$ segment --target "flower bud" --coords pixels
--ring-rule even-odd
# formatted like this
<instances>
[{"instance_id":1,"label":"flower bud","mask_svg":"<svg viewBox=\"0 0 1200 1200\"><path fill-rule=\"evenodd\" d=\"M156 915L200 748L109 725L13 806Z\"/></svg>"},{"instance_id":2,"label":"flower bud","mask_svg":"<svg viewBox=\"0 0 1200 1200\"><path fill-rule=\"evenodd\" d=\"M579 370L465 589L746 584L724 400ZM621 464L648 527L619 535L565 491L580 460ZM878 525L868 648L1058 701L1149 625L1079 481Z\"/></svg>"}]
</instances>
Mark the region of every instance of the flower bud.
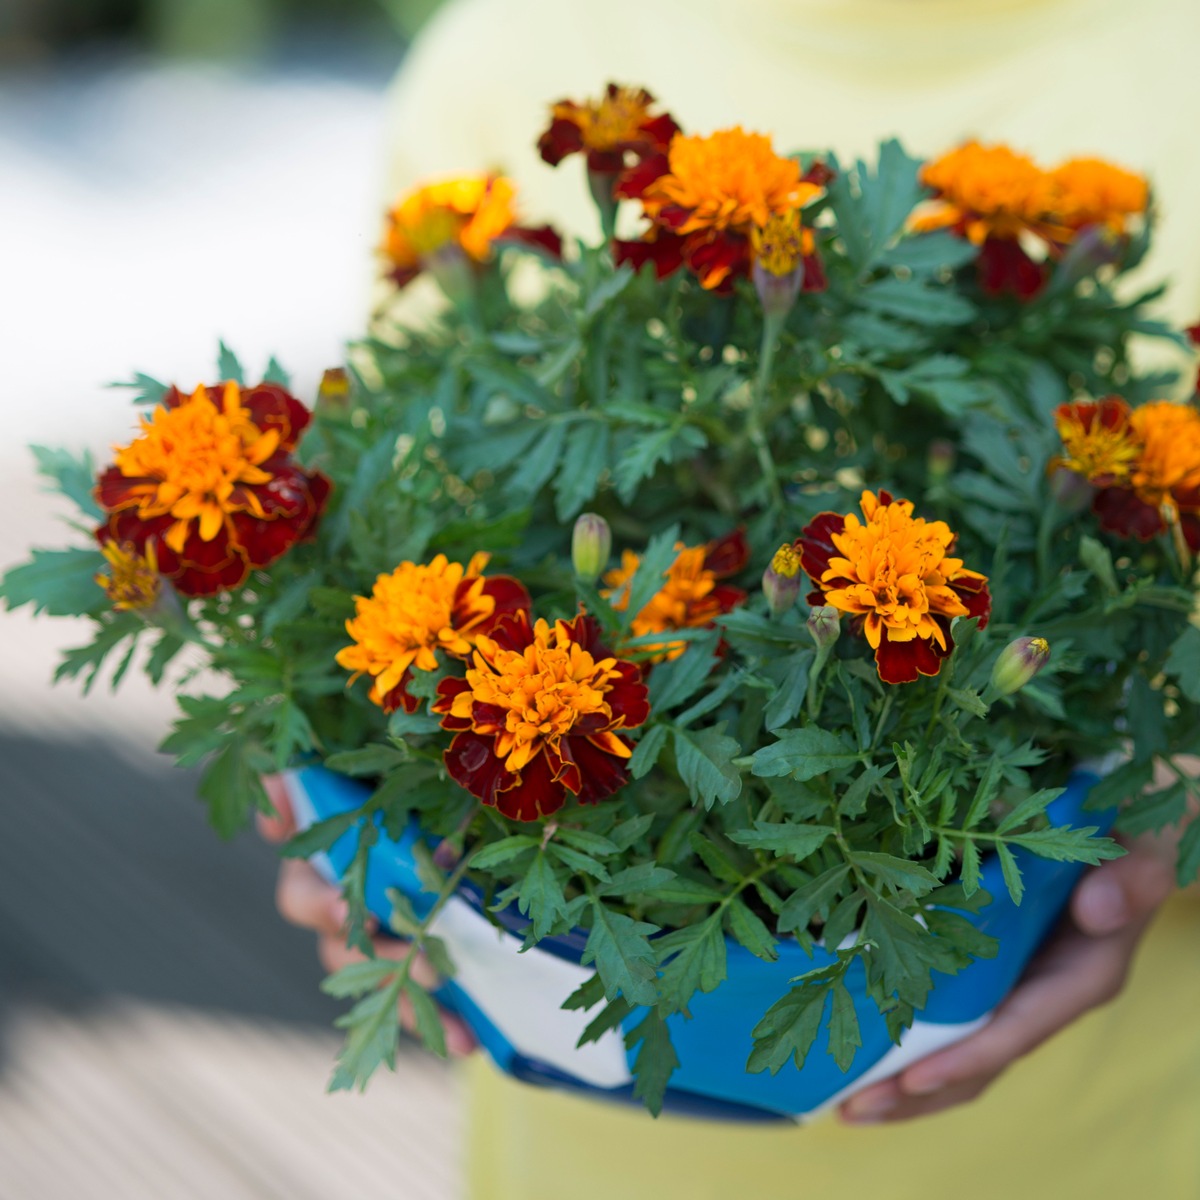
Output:
<instances>
[{"instance_id":1,"label":"flower bud","mask_svg":"<svg viewBox=\"0 0 1200 1200\"><path fill-rule=\"evenodd\" d=\"M327 410L334 409L343 409L348 408L351 388L348 372L342 366L324 370L318 391L317 405Z\"/></svg>"},{"instance_id":2,"label":"flower bud","mask_svg":"<svg viewBox=\"0 0 1200 1200\"><path fill-rule=\"evenodd\" d=\"M1046 639L1038 637L1021 637L1010 642L1001 652L994 665L991 678L992 687L1001 696L1013 694L1028 684L1048 662L1052 650Z\"/></svg>"},{"instance_id":3,"label":"flower bud","mask_svg":"<svg viewBox=\"0 0 1200 1200\"><path fill-rule=\"evenodd\" d=\"M1082 512L1090 503L1095 491L1085 476L1061 464L1056 466L1052 464L1049 480L1049 491L1055 505L1065 513L1073 515Z\"/></svg>"},{"instance_id":4,"label":"flower bud","mask_svg":"<svg viewBox=\"0 0 1200 1200\"><path fill-rule=\"evenodd\" d=\"M817 646L819 652L828 652L837 640L840 633L839 613L837 609L829 604L812 608L806 623L809 632Z\"/></svg>"},{"instance_id":5,"label":"flower bud","mask_svg":"<svg viewBox=\"0 0 1200 1200\"><path fill-rule=\"evenodd\" d=\"M607 565L611 553L612 539L611 530L605 518L593 513L583 513L577 519L574 526L572 541L572 560L577 577L584 582L592 583L597 580Z\"/></svg>"},{"instance_id":6,"label":"flower bud","mask_svg":"<svg viewBox=\"0 0 1200 1200\"><path fill-rule=\"evenodd\" d=\"M764 226L755 226L751 232L753 262L751 275L765 316L781 318L790 310L804 282L804 255L810 251L807 245L810 237L802 227L799 209L771 215Z\"/></svg>"},{"instance_id":7,"label":"flower bud","mask_svg":"<svg viewBox=\"0 0 1200 1200\"><path fill-rule=\"evenodd\" d=\"M794 606L799 595L801 584L800 577L801 557L791 544L785 542L775 554L770 565L765 570L762 579L762 588L772 615L778 617Z\"/></svg>"}]
</instances>

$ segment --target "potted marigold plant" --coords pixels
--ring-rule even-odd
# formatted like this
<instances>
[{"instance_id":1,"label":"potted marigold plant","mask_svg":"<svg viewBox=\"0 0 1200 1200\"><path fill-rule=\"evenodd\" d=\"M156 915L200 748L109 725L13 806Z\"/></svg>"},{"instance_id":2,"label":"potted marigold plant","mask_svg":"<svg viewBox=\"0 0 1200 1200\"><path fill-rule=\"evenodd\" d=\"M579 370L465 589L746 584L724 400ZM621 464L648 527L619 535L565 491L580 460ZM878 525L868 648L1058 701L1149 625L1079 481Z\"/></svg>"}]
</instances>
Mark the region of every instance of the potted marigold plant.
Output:
<instances>
[{"instance_id":1,"label":"potted marigold plant","mask_svg":"<svg viewBox=\"0 0 1200 1200\"><path fill-rule=\"evenodd\" d=\"M1153 765L1200 745L1200 630L1193 624L1200 531L1200 411L1130 361L1133 334L1186 341L1117 289L1152 234L1146 182L1094 159L1045 169L1010 149L970 144L924 165L888 141L873 165L812 153L789 157L750 131L686 134L643 90L611 86L599 100L558 102L538 143L548 164L583 164L606 231L602 244L569 246L521 225L511 183L495 175L436 182L403 199L388 217L380 261L397 290L424 271L443 286L444 309L416 326L382 311L306 413L275 363L253 388L223 349L219 385L185 394L141 378L136 399L152 411L103 473L61 452L39 451L44 469L93 521L99 546L39 552L4 578L5 602L94 618L95 640L66 656L59 674L95 676L105 658L149 640L152 678L185 653L230 680L223 695L177 689L182 714L164 749L207 766L201 790L225 835L266 804L259 773L283 769L304 829L288 847L342 881L356 943L371 912L425 950L447 979L437 997L462 1011L495 1061L520 1078L733 1116L800 1116L987 1019L1051 925L1083 865L1120 853L1107 827L1141 830L1182 820L1195 791L1185 775L1147 795ZM367 960L329 979L331 993L356 998L333 1086L359 1085L396 1051L395 1000L407 994L429 1045L443 1048L432 997L395 961ZM514 255L540 255L542 292L519 303L506 286ZM1200 871L1200 824L1180 841L1179 879ZM643 219L638 237L615 238L621 204Z\"/></svg>"}]
</instances>

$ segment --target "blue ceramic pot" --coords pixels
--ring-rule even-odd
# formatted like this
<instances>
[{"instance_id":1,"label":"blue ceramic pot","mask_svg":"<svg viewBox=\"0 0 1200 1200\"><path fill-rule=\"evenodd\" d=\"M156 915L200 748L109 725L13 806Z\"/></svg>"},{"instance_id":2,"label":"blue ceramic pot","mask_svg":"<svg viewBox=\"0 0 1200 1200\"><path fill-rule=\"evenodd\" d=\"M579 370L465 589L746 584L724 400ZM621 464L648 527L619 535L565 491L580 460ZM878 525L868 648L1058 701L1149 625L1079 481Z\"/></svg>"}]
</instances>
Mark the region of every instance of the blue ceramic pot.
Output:
<instances>
[{"instance_id":1,"label":"blue ceramic pot","mask_svg":"<svg viewBox=\"0 0 1200 1200\"><path fill-rule=\"evenodd\" d=\"M999 941L995 958L977 960L953 977L937 974L927 1005L898 1047L889 1039L884 1020L866 993L863 966L856 961L844 979L856 1008L863 1043L845 1074L827 1052L828 1030L824 1027L802 1070L786 1067L776 1075L746 1073L745 1065L752 1046L751 1030L796 976L832 960L821 946L809 957L794 940L782 939L777 962L764 962L733 941L728 944L728 977L714 992L693 996L690 1019L678 1014L667 1021L681 1065L672 1078L665 1107L670 1111L741 1120L803 1119L839 1101L845 1095L975 1031L1006 996L1057 919L1082 871L1081 865L1054 862L1017 849L1015 853L1026 887L1020 908L1011 901L994 855L982 863L981 885L994 898L978 915L965 915L978 928ZM440 1002L463 1017L498 1068L519 1079L620 1100L632 1098L631 1054L625 1050L623 1034L642 1018L639 1010L597 1042L575 1047L589 1014L564 1011L559 1005L593 972L579 964L587 934L580 931L546 939L524 954L518 953L525 920L514 910L484 917L479 892L467 885L442 908L432 928L447 944L458 973L437 992ZM387 890L399 889L423 916L435 899L418 880L411 848L422 834L414 823L398 842L382 831L370 854L366 887L367 905L385 927L391 910ZM287 773L289 791L300 827L361 806L371 788L316 765ZM1106 825L1112 816L1083 812L1084 801L1097 775L1080 769L1047 812L1055 823ZM312 862L331 880L339 879L354 855L357 839L352 830Z\"/></svg>"}]
</instances>

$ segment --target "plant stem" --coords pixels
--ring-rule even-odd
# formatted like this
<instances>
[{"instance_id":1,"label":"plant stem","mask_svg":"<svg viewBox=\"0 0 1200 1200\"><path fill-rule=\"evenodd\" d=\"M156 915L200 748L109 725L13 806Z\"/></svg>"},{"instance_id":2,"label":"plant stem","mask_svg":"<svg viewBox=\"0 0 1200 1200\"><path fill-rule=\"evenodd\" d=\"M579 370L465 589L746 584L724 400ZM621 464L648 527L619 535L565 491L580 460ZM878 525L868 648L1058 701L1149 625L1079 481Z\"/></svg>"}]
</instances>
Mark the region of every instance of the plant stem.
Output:
<instances>
[{"instance_id":1,"label":"plant stem","mask_svg":"<svg viewBox=\"0 0 1200 1200\"><path fill-rule=\"evenodd\" d=\"M785 506L785 501L776 466L763 424L763 415L766 405L766 397L772 376L775 353L784 322L784 315L771 315L764 318L763 330L758 369L747 419L747 434L755 450L760 469L765 479L771 507L781 512Z\"/></svg>"}]
</instances>

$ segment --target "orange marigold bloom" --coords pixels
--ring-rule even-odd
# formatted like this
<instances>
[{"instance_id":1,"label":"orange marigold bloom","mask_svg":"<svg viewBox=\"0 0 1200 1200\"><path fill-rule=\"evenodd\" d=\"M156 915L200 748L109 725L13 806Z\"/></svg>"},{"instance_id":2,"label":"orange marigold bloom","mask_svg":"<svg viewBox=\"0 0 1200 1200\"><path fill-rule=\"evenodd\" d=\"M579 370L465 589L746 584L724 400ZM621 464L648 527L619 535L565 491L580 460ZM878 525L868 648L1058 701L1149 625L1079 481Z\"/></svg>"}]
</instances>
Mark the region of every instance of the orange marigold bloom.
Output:
<instances>
[{"instance_id":1,"label":"orange marigold bloom","mask_svg":"<svg viewBox=\"0 0 1200 1200\"><path fill-rule=\"evenodd\" d=\"M649 714L647 692L637 668L614 657L600 642L598 625L587 613L552 625L540 619L531 628L527 613L521 611L502 620L490 636L479 636L465 679L443 679L433 711L443 714L442 726L457 733L444 757L451 777L486 804L515 820L530 821L561 809L569 792L585 803L595 803L619 789L627 780L626 762L633 748L621 732L640 726Z\"/></svg>"},{"instance_id":2,"label":"orange marigold bloom","mask_svg":"<svg viewBox=\"0 0 1200 1200\"><path fill-rule=\"evenodd\" d=\"M466 567L439 554L428 565L404 561L392 573L378 575L370 597L355 596L356 616L346 621L346 630L354 643L337 652L336 662L356 675L369 674L373 680L368 699L390 713L402 705L409 712L415 712L420 700L407 690L414 670L437 671L440 653L463 660L470 654L478 638L491 630L502 616L529 608L530 600L525 588L510 576L483 577L489 554L475 553Z\"/></svg>"},{"instance_id":3,"label":"orange marigold bloom","mask_svg":"<svg viewBox=\"0 0 1200 1200\"><path fill-rule=\"evenodd\" d=\"M544 161L554 166L573 153L586 153L588 171L599 174L617 174L625 169L629 154L642 158L649 154L664 154L678 127L668 114L651 115L654 98L647 90L609 83L601 99L578 102L563 99L551 106L551 123L538 140L538 149Z\"/></svg>"},{"instance_id":4,"label":"orange marigold bloom","mask_svg":"<svg viewBox=\"0 0 1200 1200\"><path fill-rule=\"evenodd\" d=\"M683 543L677 543L678 556L666 573L664 585L631 621L631 629L637 637L678 629L708 626L721 614L744 602L747 596L744 590L719 582L740 572L749 560L749 549L742 531L738 530L722 538L699 547L685 547ZM602 594L617 612L628 608L631 585L641 561L637 553L627 550L622 553L621 565L603 576L607 587ZM651 650L651 662L677 658L687 649L687 641L674 641L642 648Z\"/></svg>"},{"instance_id":5,"label":"orange marigold bloom","mask_svg":"<svg viewBox=\"0 0 1200 1200\"><path fill-rule=\"evenodd\" d=\"M1057 220L1074 231L1090 225L1102 225L1117 235L1125 231L1129 218L1145 212L1149 201L1149 188L1143 177L1096 158L1077 158L1064 163L1053 171L1051 177L1055 191L1053 205Z\"/></svg>"},{"instance_id":6,"label":"orange marigold bloom","mask_svg":"<svg viewBox=\"0 0 1200 1200\"><path fill-rule=\"evenodd\" d=\"M640 242L617 242L617 258L638 267L652 261L661 278L684 263L696 274L705 289L727 290L733 278L748 272L752 259L752 231L767 227L772 220L798 211L822 194L822 186L805 178L797 161L777 155L769 137L736 127L706 136L674 136L666 160L647 164L647 169L624 180L618 190L620 196L639 199L652 227Z\"/></svg>"},{"instance_id":7,"label":"orange marigold bloom","mask_svg":"<svg viewBox=\"0 0 1200 1200\"><path fill-rule=\"evenodd\" d=\"M152 545L159 571L184 595L206 595L241 584L251 569L267 566L312 531L329 491L329 481L318 472L307 472L294 462L290 453L309 419L309 411L281 387L266 383L247 390L229 381L217 387L199 387L189 396L171 387L148 418L141 418L141 433L131 444L116 449L114 464L101 474L94 495L109 517L96 535L101 542L130 543L140 555L148 555Z\"/></svg>"},{"instance_id":8,"label":"orange marigold bloom","mask_svg":"<svg viewBox=\"0 0 1200 1200\"><path fill-rule=\"evenodd\" d=\"M1078 402L1061 406L1056 413L1056 425L1064 443L1065 456L1051 463L1076 472L1096 488L1092 506L1103 528L1117 534L1146 541L1178 524L1190 549L1200 553L1200 412L1189 405L1159 400L1132 410L1122 398L1113 395L1098 402Z\"/></svg>"},{"instance_id":9,"label":"orange marigold bloom","mask_svg":"<svg viewBox=\"0 0 1200 1200\"><path fill-rule=\"evenodd\" d=\"M548 228L528 229L517 224L514 184L502 176L464 176L426 184L409 193L388 213L381 251L392 267L388 276L402 288L442 254L463 254L470 263L481 264L489 260L497 243L519 242L538 246L555 257L561 256L561 239Z\"/></svg>"},{"instance_id":10,"label":"orange marigold bloom","mask_svg":"<svg viewBox=\"0 0 1200 1200\"><path fill-rule=\"evenodd\" d=\"M110 570L96 574L95 582L102 587L114 609L118 611L144 611L153 607L158 601L162 588L162 578L159 573L154 543L148 543L145 554L139 552L132 543L109 540L101 544L101 550Z\"/></svg>"},{"instance_id":11,"label":"orange marigold bloom","mask_svg":"<svg viewBox=\"0 0 1200 1200\"><path fill-rule=\"evenodd\" d=\"M816 586L808 598L812 605L828 605L853 617L872 648L881 680L895 684L915 681L921 675L936 675L944 658L954 651L949 622L957 616L977 617L985 626L991 609L986 576L966 569L962 560L952 557L955 535L944 522L914 517L911 501L895 500L886 492L863 491L860 503L863 519L856 514L820 513L802 532L794 545L801 555L803 568Z\"/></svg>"}]
</instances>

